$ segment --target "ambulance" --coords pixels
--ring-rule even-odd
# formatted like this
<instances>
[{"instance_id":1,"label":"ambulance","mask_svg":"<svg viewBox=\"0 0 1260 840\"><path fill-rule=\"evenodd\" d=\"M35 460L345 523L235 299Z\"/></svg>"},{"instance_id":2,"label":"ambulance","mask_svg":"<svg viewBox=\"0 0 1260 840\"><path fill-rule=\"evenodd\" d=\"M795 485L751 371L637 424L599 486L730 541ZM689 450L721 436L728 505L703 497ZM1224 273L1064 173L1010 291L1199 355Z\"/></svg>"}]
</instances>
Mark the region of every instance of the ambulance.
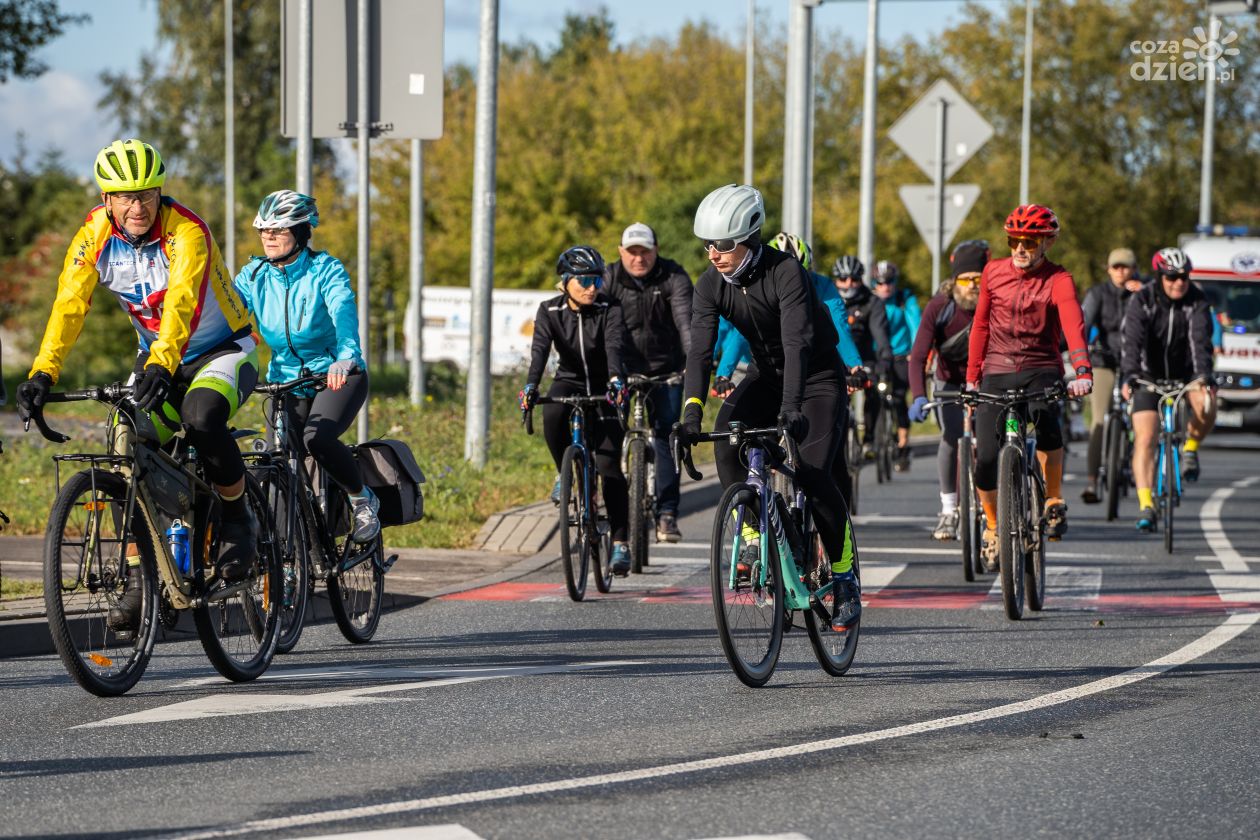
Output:
<instances>
[{"instance_id":1,"label":"ambulance","mask_svg":"<svg viewBox=\"0 0 1260 840\"><path fill-rule=\"evenodd\" d=\"M1216 422L1217 430L1260 431L1260 236L1250 235L1247 229L1217 226L1209 231L1181 237L1181 246L1192 262L1191 278L1204 290L1212 304L1217 328L1213 343L1219 339L1214 362L1220 400Z\"/></svg>"}]
</instances>

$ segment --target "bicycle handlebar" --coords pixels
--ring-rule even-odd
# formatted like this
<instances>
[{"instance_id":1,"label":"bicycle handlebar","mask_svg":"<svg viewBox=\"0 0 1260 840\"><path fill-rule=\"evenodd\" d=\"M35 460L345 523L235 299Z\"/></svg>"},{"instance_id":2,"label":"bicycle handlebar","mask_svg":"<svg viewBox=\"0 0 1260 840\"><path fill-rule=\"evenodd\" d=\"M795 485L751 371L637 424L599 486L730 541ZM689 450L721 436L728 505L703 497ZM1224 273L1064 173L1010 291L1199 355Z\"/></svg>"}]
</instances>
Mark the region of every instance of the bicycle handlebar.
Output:
<instances>
[{"instance_id":1,"label":"bicycle handlebar","mask_svg":"<svg viewBox=\"0 0 1260 840\"><path fill-rule=\"evenodd\" d=\"M539 396L535 398L531 407L522 410L522 420L528 435L534 435L532 416L533 407L542 404L563 404L575 407L586 405L601 405L608 404L607 397L602 395L597 396L589 395L576 395L572 396L560 397Z\"/></svg>"},{"instance_id":2,"label":"bicycle handlebar","mask_svg":"<svg viewBox=\"0 0 1260 840\"><path fill-rule=\"evenodd\" d=\"M747 429L733 421L728 432L717 431L691 436L685 434L681 423L675 423L670 433L670 447L677 467L680 463L692 480L699 481L704 476L695 468L690 449L696 443L713 442L727 438L731 445L737 447L743 443L752 440L762 445L770 452L772 460L778 464L791 467L799 461L798 444L782 425L756 429ZM786 441L786 448L779 444L780 440Z\"/></svg>"},{"instance_id":3,"label":"bicycle handlebar","mask_svg":"<svg viewBox=\"0 0 1260 840\"><path fill-rule=\"evenodd\" d=\"M78 390L46 394L44 404L93 400L115 404L131 395L134 387L118 382L102 386L95 386ZM24 420L24 431L29 431L32 421L45 439L55 443L64 443L70 440L69 436L54 430L47 424L42 406L37 406Z\"/></svg>"},{"instance_id":4,"label":"bicycle handlebar","mask_svg":"<svg viewBox=\"0 0 1260 840\"><path fill-rule=\"evenodd\" d=\"M675 373L658 376L649 376L637 374L632 374L627 377L626 384L628 389L648 388L663 385L672 386L682 384L683 380L682 374Z\"/></svg>"},{"instance_id":5,"label":"bicycle handlebar","mask_svg":"<svg viewBox=\"0 0 1260 840\"><path fill-rule=\"evenodd\" d=\"M294 380L283 383L264 383L256 385L252 392L274 396L288 394L307 387L314 387L316 391L325 389L327 381L327 374L313 374L309 373Z\"/></svg>"},{"instance_id":6,"label":"bicycle handlebar","mask_svg":"<svg viewBox=\"0 0 1260 840\"><path fill-rule=\"evenodd\" d=\"M929 409L945 405L961 404L973 407L978 404L988 404L1006 407L1028 402L1063 399L1067 396L1066 387L1059 383L1036 391L1028 391L1024 389L1011 389L1001 393L996 393L973 391L961 391L956 395L931 401L924 406Z\"/></svg>"}]
</instances>

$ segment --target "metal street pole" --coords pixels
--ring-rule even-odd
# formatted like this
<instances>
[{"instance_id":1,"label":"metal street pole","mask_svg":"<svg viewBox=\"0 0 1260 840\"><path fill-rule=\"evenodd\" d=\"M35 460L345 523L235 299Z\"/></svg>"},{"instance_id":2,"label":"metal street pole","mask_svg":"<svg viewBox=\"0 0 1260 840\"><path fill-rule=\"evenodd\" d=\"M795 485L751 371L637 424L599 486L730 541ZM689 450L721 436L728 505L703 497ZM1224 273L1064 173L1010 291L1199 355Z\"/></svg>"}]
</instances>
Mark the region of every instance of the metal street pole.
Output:
<instances>
[{"instance_id":1,"label":"metal street pole","mask_svg":"<svg viewBox=\"0 0 1260 840\"><path fill-rule=\"evenodd\" d=\"M409 397L412 405L421 406L424 400L423 341L423 279L424 257L423 222L423 173L422 140L413 138L411 145L410 177L411 183L410 224L411 232L409 300L413 304L405 310L410 320L410 329L403 332L413 335L409 373Z\"/></svg>"},{"instance_id":2,"label":"metal street pole","mask_svg":"<svg viewBox=\"0 0 1260 840\"><path fill-rule=\"evenodd\" d=\"M815 99L814 92L815 68L814 64L817 53L816 30L812 26L812 12L809 38L810 50L808 68L806 79L806 134L803 149L803 178L801 191L802 207L802 223L798 235L807 242L812 242L812 191L814 167Z\"/></svg>"},{"instance_id":3,"label":"metal street pole","mask_svg":"<svg viewBox=\"0 0 1260 840\"><path fill-rule=\"evenodd\" d=\"M935 186L936 220L933 241L933 262L932 287L934 291L939 290L941 282L941 259L944 248L945 163L947 143L947 101L943 98L938 100L937 125L937 152Z\"/></svg>"},{"instance_id":4,"label":"metal street pole","mask_svg":"<svg viewBox=\"0 0 1260 840\"><path fill-rule=\"evenodd\" d=\"M864 67L863 106L861 152L859 236L858 258L869 270L874 258L874 204L877 75L878 61L878 0L868 0L868 14L866 48Z\"/></svg>"},{"instance_id":5,"label":"metal street pole","mask_svg":"<svg viewBox=\"0 0 1260 840\"><path fill-rule=\"evenodd\" d=\"M809 115L813 105L811 77L812 65L812 10L821 0L791 0L788 29L787 82L785 122L785 142L782 229L801 235L807 233L807 216L806 205L811 199L808 181Z\"/></svg>"},{"instance_id":6,"label":"metal street pole","mask_svg":"<svg viewBox=\"0 0 1260 840\"><path fill-rule=\"evenodd\" d=\"M1020 188L1020 205L1029 204L1031 109L1033 60L1033 35L1034 31L1033 18L1033 0L1026 0L1026 25L1024 55L1023 101L1021 137Z\"/></svg>"},{"instance_id":7,"label":"metal street pole","mask_svg":"<svg viewBox=\"0 0 1260 840\"><path fill-rule=\"evenodd\" d=\"M296 147L296 190L302 194L312 195L312 0L299 0L299 32L298 45L299 67L298 92L298 125Z\"/></svg>"},{"instance_id":8,"label":"metal street pole","mask_svg":"<svg viewBox=\"0 0 1260 840\"><path fill-rule=\"evenodd\" d=\"M755 43L755 0L748 0L746 39L745 72L744 135L744 157L743 184L753 184L754 124L753 120L754 106L754 85L755 63L754 49Z\"/></svg>"},{"instance_id":9,"label":"metal street pole","mask_svg":"<svg viewBox=\"0 0 1260 840\"><path fill-rule=\"evenodd\" d=\"M1198 222L1200 226L1212 225L1212 191L1215 111L1215 88L1216 66L1215 61L1205 63L1200 62L1200 67L1206 67L1204 119L1199 214ZM1215 39L1219 32L1219 19L1216 14L1211 14L1208 33Z\"/></svg>"},{"instance_id":10,"label":"metal street pole","mask_svg":"<svg viewBox=\"0 0 1260 840\"><path fill-rule=\"evenodd\" d=\"M235 168L234 141L234 60L233 27L233 13L232 0L224 0L224 79L225 101L224 111L225 127L225 203L224 244L223 255L229 272L234 272L236 266L235 243Z\"/></svg>"},{"instance_id":11,"label":"metal street pole","mask_svg":"<svg viewBox=\"0 0 1260 840\"><path fill-rule=\"evenodd\" d=\"M470 278L471 297L470 350L466 411L465 458L479 469L485 468L488 451L490 404L490 332L493 278L495 163L499 11L498 0L482 0L480 16L480 41L475 119L473 214Z\"/></svg>"},{"instance_id":12,"label":"metal street pole","mask_svg":"<svg viewBox=\"0 0 1260 840\"><path fill-rule=\"evenodd\" d=\"M370 93L370 0L357 0L357 126L358 148L358 269L357 288L360 347L366 365L370 366L369 282L370 252L370 134L371 130ZM369 434L369 401L365 400L357 419L358 443L367 442Z\"/></svg>"}]
</instances>

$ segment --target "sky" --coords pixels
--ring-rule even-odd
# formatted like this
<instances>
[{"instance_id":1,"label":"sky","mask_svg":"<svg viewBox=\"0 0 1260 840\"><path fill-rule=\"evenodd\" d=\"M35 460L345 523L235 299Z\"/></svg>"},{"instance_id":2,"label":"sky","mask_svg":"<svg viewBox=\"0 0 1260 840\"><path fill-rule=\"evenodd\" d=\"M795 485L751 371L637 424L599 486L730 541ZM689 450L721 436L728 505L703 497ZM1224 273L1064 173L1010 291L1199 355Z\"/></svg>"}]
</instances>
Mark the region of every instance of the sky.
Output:
<instances>
[{"instance_id":1,"label":"sky","mask_svg":"<svg viewBox=\"0 0 1260 840\"><path fill-rule=\"evenodd\" d=\"M91 23L73 27L37 54L51 69L35 80L12 80L0 86L0 161L12 162L17 148L17 133L25 132L25 146L35 158L49 148L61 149L70 168L87 173L97 151L117 135L118 123L95 107L104 92L98 77L103 70L126 70L156 49L156 0L59 0L62 10L69 13L85 12L93 16ZM505 43L533 42L554 47L566 13L591 13L605 5L616 25L617 40L621 43L674 34L686 21L706 21L734 40L744 38L747 2L727 0L500 0L500 40ZM962 0L900 0L881 4L881 42L892 42L908 36L925 41L960 17ZM446 0L445 63L477 64L480 0ZM849 0L828 0L813 13L820 36L831 37L835 32L859 42L865 39L866 3ZM760 1L757 25L785 30L789 0Z\"/></svg>"}]
</instances>

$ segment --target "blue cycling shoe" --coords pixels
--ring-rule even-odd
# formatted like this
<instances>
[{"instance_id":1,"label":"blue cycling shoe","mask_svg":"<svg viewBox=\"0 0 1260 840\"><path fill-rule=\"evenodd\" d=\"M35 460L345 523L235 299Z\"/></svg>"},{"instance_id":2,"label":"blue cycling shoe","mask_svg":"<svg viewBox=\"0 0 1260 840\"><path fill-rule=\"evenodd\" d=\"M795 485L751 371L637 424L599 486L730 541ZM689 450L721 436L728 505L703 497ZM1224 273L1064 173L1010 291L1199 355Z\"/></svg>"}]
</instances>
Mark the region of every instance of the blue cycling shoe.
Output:
<instances>
[{"instance_id":1,"label":"blue cycling shoe","mask_svg":"<svg viewBox=\"0 0 1260 840\"><path fill-rule=\"evenodd\" d=\"M628 576L631 565L629 552L627 543L622 542L614 543L611 556L610 569L613 574L619 576Z\"/></svg>"},{"instance_id":2,"label":"blue cycling shoe","mask_svg":"<svg viewBox=\"0 0 1260 840\"><path fill-rule=\"evenodd\" d=\"M833 608L832 627L836 630L846 630L853 627L859 620L862 612L860 585L852 571L835 575L833 585Z\"/></svg>"},{"instance_id":3,"label":"blue cycling shoe","mask_svg":"<svg viewBox=\"0 0 1260 840\"><path fill-rule=\"evenodd\" d=\"M1152 508L1142 508L1136 524L1137 530L1144 533L1151 533L1155 531L1157 522L1157 516L1156 511Z\"/></svg>"},{"instance_id":4,"label":"blue cycling shoe","mask_svg":"<svg viewBox=\"0 0 1260 840\"><path fill-rule=\"evenodd\" d=\"M557 476L550 495L551 502L558 507L560 503L561 485L561 478Z\"/></svg>"}]
</instances>

